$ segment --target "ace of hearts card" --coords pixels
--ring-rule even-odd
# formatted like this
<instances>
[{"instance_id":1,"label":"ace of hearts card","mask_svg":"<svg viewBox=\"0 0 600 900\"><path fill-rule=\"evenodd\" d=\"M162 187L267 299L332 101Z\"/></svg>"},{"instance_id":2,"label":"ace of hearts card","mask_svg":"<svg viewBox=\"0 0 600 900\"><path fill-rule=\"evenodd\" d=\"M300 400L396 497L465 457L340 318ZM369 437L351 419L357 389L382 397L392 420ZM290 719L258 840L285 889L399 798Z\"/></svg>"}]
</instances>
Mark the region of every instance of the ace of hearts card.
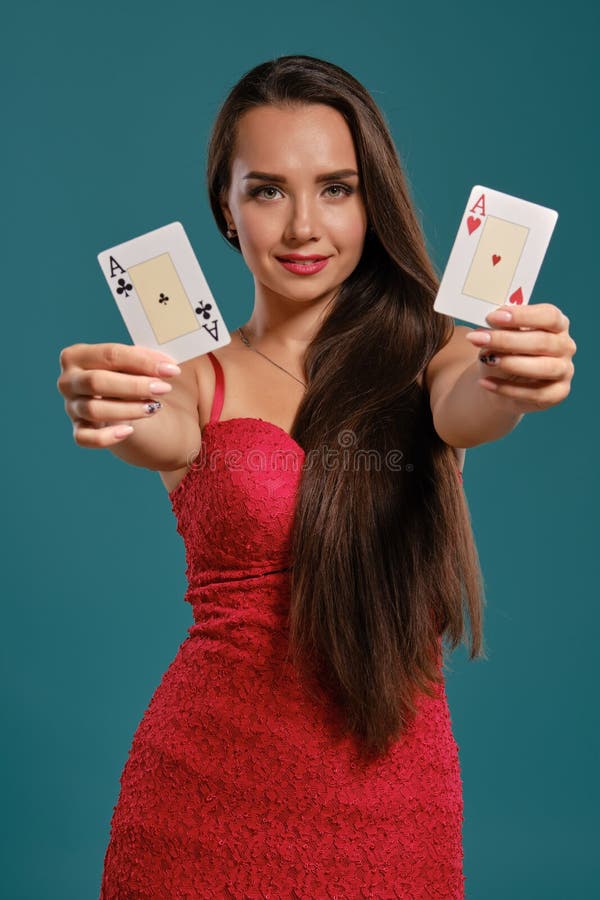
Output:
<instances>
[{"instance_id":1,"label":"ace of hearts card","mask_svg":"<svg viewBox=\"0 0 600 900\"><path fill-rule=\"evenodd\" d=\"M434 302L434 310L485 327L490 327L484 317L501 305L519 305L528 303L554 229L558 216L556 211L480 185L475 185L470 194L447 265Z\"/></svg>"}]
</instances>

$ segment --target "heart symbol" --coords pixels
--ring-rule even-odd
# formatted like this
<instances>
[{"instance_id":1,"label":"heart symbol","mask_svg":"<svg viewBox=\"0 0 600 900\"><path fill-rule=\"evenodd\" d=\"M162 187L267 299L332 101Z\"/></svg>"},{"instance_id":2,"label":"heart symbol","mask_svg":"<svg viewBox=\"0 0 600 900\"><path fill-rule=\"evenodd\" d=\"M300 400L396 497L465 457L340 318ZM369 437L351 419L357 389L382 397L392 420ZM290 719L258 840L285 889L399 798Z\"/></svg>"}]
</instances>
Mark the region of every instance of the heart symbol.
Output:
<instances>
[{"instance_id":1,"label":"heart symbol","mask_svg":"<svg viewBox=\"0 0 600 900\"><path fill-rule=\"evenodd\" d=\"M519 287L516 291L511 294L509 298L509 302L519 305L523 303L524 299L521 287Z\"/></svg>"},{"instance_id":2,"label":"heart symbol","mask_svg":"<svg viewBox=\"0 0 600 900\"><path fill-rule=\"evenodd\" d=\"M471 216L467 220L467 226L470 235L479 227L481 223L481 219Z\"/></svg>"},{"instance_id":3,"label":"heart symbol","mask_svg":"<svg viewBox=\"0 0 600 900\"><path fill-rule=\"evenodd\" d=\"M494 254L492 257L492 261L494 266L501 260L501 256Z\"/></svg>"}]
</instances>

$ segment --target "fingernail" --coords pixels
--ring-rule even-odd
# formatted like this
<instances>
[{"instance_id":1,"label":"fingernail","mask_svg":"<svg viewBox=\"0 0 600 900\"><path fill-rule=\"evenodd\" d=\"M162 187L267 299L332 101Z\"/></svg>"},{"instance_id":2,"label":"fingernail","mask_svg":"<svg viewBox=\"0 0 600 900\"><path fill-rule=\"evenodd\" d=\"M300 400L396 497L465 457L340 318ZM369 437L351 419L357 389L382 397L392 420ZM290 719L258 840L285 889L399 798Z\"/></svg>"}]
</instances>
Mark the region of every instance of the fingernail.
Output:
<instances>
[{"instance_id":1,"label":"fingernail","mask_svg":"<svg viewBox=\"0 0 600 900\"><path fill-rule=\"evenodd\" d=\"M489 343L491 340L491 335L487 332L470 332L465 335L466 339L471 339L477 343Z\"/></svg>"},{"instance_id":2,"label":"fingernail","mask_svg":"<svg viewBox=\"0 0 600 900\"><path fill-rule=\"evenodd\" d=\"M133 427L129 425L120 425L113 429L113 436L120 438L124 437L128 435L134 431Z\"/></svg>"},{"instance_id":3,"label":"fingernail","mask_svg":"<svg viewBox=\"0 0 600 900\"><path fill-rule=\"evenodd\" d=\"M152 414L162 407L161 401L152 401L145 404L145 409L148 414Z\"/></svg>"},{"instance_id":4,"label":"fingernail","mask_svg":"<svg viewBox=\"0 0 600 900\"><path fill-rule=\"evenodd\" d=\"M498 390L498 385L494 382L490 380L486 379L480 379L479 384L485 388L494 391Z\"/></svg>"},{"instance_id":5,"label":"fingernail","mask_svg":"<svg viewBox=\"0 0 600 900\"><path fill-rule=\"evenodd\" d=\"M508 311L504 310L496 310L486 316L486 321L490 321L490 319L497 322L501 321L506 322L512 320L512 313Z\"/></svg>"},{"instance_id":6,"label":"fingernail","mask_svg":"<svg viewBox=\"0 0 600 900\"><path fill-rule=\"evenodd\" d=\"M163 394L172 390L172 385L162 382L153 381L149 385L149 389L152 393L159 394Z\"/></svg>"},{"instance_id":7,"label":"fingernail","mask_svg":"<svg viewBox=\"0 0 600 900\"><path fill-rule=\"evenodd\" d=\"M180 374L181 370L179 366L169 363L159 363L157 367L157 374L162 375L169 375Z\"/></svg>"},{"instance_id":8,"label":"fingernail","mask_svg":"<svg viewBox=\"0 0 600 900\"><path fill-rule=\"evenodd\" d=\"M498 362L498 356L491 354L487 355L481 355L479 358L482 363L492 365L496 365Z\"/></svg>"}]
</instances>

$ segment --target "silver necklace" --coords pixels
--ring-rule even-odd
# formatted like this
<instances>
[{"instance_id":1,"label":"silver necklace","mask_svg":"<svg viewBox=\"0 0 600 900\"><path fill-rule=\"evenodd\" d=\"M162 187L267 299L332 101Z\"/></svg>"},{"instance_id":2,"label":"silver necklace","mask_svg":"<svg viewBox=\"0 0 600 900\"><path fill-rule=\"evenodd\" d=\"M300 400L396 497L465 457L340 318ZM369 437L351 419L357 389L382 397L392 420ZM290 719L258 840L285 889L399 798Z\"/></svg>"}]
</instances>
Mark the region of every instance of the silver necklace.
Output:
<instances>
[{"instance_id":1,"label":"silver necklace","mask_svg":"<svg viewBox=\"0 0 600 900\"><path fill-rule=\"evenodd\" d=\"M250 349L262 356L274 365L303 385L306 391L307 387L305 382L298 378L286 369L275 362L259 350L252 346L240 327L237 329L240 336L245 345Z\"/></svg>"}]
</instances>

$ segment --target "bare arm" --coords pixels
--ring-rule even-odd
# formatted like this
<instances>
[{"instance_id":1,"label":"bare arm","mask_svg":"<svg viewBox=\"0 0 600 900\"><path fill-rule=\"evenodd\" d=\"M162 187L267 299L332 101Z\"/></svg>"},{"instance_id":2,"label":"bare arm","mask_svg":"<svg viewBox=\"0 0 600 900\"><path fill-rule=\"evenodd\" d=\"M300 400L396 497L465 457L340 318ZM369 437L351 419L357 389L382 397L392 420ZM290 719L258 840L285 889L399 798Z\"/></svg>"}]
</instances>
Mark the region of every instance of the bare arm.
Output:
<instances>
[{"instance_id":1,"label":"bare arm","mask_svg":"<svg viewBox=\"0 0 600 900\"><path fill-rule=\"evenodd\" d=\"M439 436L452 447L467 448L495 440L509 433L522 419L523 415L509 410L504 402L476 382L487 372L479 359L480 348L475 347L463 336L471 330L466 326L455 326L452 338L431 360L426 370L426 382L429 392L434 426Z\"/></svg>"}]
</instances>

